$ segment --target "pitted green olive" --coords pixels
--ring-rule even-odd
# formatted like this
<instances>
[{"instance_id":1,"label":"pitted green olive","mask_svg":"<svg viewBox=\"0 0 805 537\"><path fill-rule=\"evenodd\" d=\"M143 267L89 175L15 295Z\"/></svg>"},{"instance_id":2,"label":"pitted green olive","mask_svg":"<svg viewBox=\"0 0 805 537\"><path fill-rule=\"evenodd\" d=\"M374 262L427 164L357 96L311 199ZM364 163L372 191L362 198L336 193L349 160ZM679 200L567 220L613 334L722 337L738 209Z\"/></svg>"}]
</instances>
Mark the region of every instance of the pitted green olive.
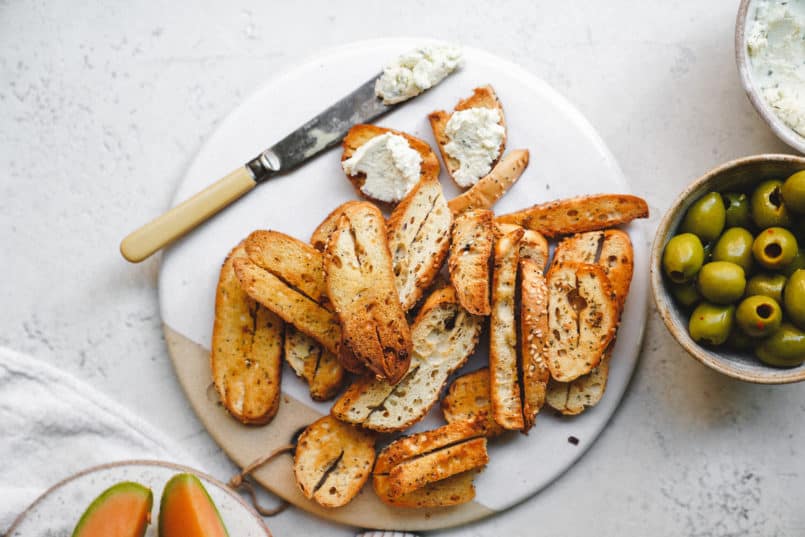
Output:
<instances>
[{"instance_id":1,"label":"pitted green olive","mask_svg":"<svg viewBox=\"0 0 805 537\"><path fill-rule=\"evenodd\" d=\"M689 332L693 340L699 343L716 346L723 344L727 339L733 327L735 308L733 305L721 305L702 302L693 312L689 320Z\"/></svg>"},{"instance_id":2,"label":"pitted green olive","mask_svg":"<svg viewBox=\"0 0 805 537\"><path fill-rule=\"evenodd\" d=\"M688 283L674 284L671 285L671 292L677 302L684 307L691 307L700 301L701 297L694 282L686 282Z\"/></svg>"},{"instance_id":3,"label":"pitted green olive","mask_svg":"<svg viewBox=\"0 0 805 537\"><path fill-rule=\"evenodd\" d=\"M805 269L799 269L792 274L787 283L784 290L783 295L784 308L788 318L793 324L802 329L805 329Z\"/></svg>"},{"instance_id":4,"label":"pitted green olive","mask_svg":"<svg viewBox=\"0 0 805 537\"><path fill-rule=\"evenodd\" d=\"M780 367L793 367L802 364L805 359L805 333L789 323L783 323L779 329L761 342L755 349L755 354L760 360L769 365Z\"/></svg>"},{"instance_id":5,"label":"pitted green olive","mask_svg":"<svg viewBox=\"0 0 805 537\"><path fill-rule=\"evenodd\" d=\"M665 273L673 283L684 283L693 279L701 268L704 261L704 250L701 242L696 235L689 233L685 233L674 237L669 241L664 250L662 263Z\"/></svg>"},{"instance_id":6,"label":"pitted green olive","mask_svg":"<svg viewBox=\"0 0 805 537\"><path fill-rule=\"evenodd\" d=\"M705 243L716 240L724 229L726 218L726 212L724 201L719 193L712 192L703 196L694 203L687 211L680 227L681 232L692 233L696 235Z\"/></svg>"},{"instance_id":7,"label":"pitted green olive","mask_svg":"<svg viewBox=\"0 0 805 537\"><path fill-rule=\"evenodd\" d=\"M765 273L761 273L750 278L747 284L745 294L747 296L761 295L770 297L775 300L778 304L782 304L783 300L783 290L786 284L787 279L783 274Z\"/></svg>"},{"instance_id":8,"label":"pitted green olive","mask_svg":"<svg viewBox=\"0 0 805 537\"><path fill-rule=\"evenodd\" d=\"M781 188L781 192L783 200L787 209L794 213L805 214L805 170L795 173L786 179Z\"/></svg>"},{"instance_id":9,"label":"pitted green olive","mask_svg":"<svg viewBox=\"0 0 805 537\"><path fill-rule=\"evenodd\" d=\"M743 193L726 193L722 194L725 206L725 224L727 228L734 227L751 228L753 224L750 212L750 205L748 196Z\"/></svg>"},{"instance_id":10,"label":"pitted green olive","mask_svg":"<svg viewBox=\"0 0 805 537\"><path fill-rule=\"evenodd\" d=\"M781 193L782 181L770 180L762 183L754 190L750 199L751 212L752 218L758 228L766 228L776 226L786 226L790 225L790 218Z\"/></svg>"},{"instance_id":11,"label":"pitted green olive","mask_svg":"<svg viewBox=\"0 0 805 537\"><path fill-rule=\"evenodd\" d=\"M713 250L712 257L712 261L726 261L734 263L742 267L747 274L751 271L753 264L753 260L752 247L754 239L751 233L746 229L738 227L733 227L726 230L718 239Z\"/></svg>"},{"instance_id":12,"label":"pitted green olive","mask_svg":"<svg viewBox=\"0 0 805 537\"><path fill-rule=\"evenodd\" d=\"M738 300L744 294L746 283L744 270L736 264L724 261L714 261L704 265L699 272L697 279L699 292L706 300L718 304L729 304Z\"/></svg>"},{"instance_id":13,"label":"pitted green olive","mask_svg":"<svg viewBox=\"0 0 805 537\"><path fill-rule=\"evenodd\" d=\"M786 229L781 227L770 227L760 232L754 241L752 249L755 260L762 266L768 269L775 270L780 270L793 261L798 252L798 245L796 239L792 233Z\"/></svg>"},{"instance_id":14,"label":"pitted green olive","mask_svg":"<svg viewBox=\"0 0 805 537\"><path fill-rule=\"evenodd\" d=\"M783 316L782 311L778 303L773 299L769 297L760 295L755 295L747 298L742 301L737 308L735 317L738 327L746 334L752 337L765 337L776 331L781 325Z\"/></svg>"}]
</instances>

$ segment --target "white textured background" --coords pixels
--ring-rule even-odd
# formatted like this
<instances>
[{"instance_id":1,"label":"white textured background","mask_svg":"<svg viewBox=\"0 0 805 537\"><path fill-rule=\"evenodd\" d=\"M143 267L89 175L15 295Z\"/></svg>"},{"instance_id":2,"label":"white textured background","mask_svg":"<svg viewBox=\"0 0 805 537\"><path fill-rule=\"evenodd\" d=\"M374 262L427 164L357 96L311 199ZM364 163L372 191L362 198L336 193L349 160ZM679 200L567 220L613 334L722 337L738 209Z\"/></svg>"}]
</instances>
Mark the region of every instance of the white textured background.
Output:
<instances>
[{"instance_id":1,"label":"white textured background","mask_svg":"<svg viewBox=\"0 0 805 537\"><path fill-rule=\"evenodd\" d=\"M173 374L161 334L156 292L157 257L135 267L124 262L117 252L119 240L133 228L163 211L191 158L219 121L264 79L322 48L356 39L397 35L425 35L459 41L508 57L542 77L578 106L605 138L638 193L648 198L654 223L683 186L716 164L747 154L787 150L760 121L741 91L732 55L736 0L655 0L472 2L392 2L149 2L0 0L0 344L30 353L85 378L186 445L193 454L223 472L225 462L188 407ZM805 385L763 387L732 381L707 370L679 349L651 310L642 360L620 410L589 455L548 490L513 510L476 525L454 531L455 535L619 536L624 535L768 536L805 534L802 492L805 488ZM352 534L292 510L269 522L277 536Z\"/></svg>"}]
</instances>

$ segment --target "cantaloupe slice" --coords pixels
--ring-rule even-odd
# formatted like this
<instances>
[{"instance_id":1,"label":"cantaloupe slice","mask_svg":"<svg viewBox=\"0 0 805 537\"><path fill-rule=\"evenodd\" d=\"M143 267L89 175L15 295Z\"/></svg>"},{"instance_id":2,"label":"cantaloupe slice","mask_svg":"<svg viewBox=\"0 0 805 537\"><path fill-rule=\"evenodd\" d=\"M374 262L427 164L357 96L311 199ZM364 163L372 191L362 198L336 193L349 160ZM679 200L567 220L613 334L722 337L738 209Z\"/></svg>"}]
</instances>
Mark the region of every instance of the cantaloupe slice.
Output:
<instances>
[{"instance_id":1,"label":"cantaloupe slice","mask_svg":"<svg viewBox=\"0 0 805 537\"><path fill-rule=\"evenodd\" d=\"M153 499L152 491L145 486L132 482L121 482L109 488L99 495L89 506L80 519L73 532L71 537L143 537L149 523Z\"/></svg>"},{"instance_id":2,"label":"cantaloupe slice","mask_svg":"<svg viewBox=\"0 0 805 537\"><path fill-rule=\"evenodd\" d=\"M228 537L228 533L224 525L217 508L200 480L194 474L177 474L166 484L161 498L159 518L159 537Z\"/></svg>"}]
</instances>

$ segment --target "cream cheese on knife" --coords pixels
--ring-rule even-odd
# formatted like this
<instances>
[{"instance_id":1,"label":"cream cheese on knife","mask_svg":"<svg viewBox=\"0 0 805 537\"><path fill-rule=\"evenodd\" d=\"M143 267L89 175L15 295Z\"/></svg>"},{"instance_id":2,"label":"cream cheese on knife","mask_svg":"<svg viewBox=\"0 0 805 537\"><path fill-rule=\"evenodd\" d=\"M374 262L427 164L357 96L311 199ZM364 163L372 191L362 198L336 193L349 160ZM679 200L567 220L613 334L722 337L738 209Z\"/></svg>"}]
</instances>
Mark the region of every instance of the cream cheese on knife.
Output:
<instances>
[{"instance_id":1,"label":"cream cheese on knife","mask_svg":"<svg viewBox=\"0 0 805 537\"><path fill-rule=\"evenodd\" d=\"M750 27L747 43L752 69L753 77L763 97L778 117L801 136L805 136L805 0L760 0L756 5L755 19Z\"/></svg>"},{"instance_id":2,"label":"cream cheese on knife","mask_svg":"<svg viewBox=\"0 0 805 537\"><path fill-rule=\"evenodd\" d=\"M392 203L400 201L413 187L420 179L422 158L420 154L412 148L404 137L393 133L386 133L372 138L356 149L352 157L343 161L342 166L344 172L351 176L361 173L365 174L366 178L360 190L369 197L382 201Z\"/></svg>"},{"instance_id":3,"label":"cream cheese on knife","mask_svg":"<svg viewBox=\"0 0 805 537\"><path fill-rule=\"evenodd\" d=\"M459 47L452 45L429 45L414 49L402 55L393 63L384 67L383 73L375 85L375 94L382 99L384 104L395 104L409 99L436 85L460 66L462 59L462 53Z\"/></svg>"}]
</instances>

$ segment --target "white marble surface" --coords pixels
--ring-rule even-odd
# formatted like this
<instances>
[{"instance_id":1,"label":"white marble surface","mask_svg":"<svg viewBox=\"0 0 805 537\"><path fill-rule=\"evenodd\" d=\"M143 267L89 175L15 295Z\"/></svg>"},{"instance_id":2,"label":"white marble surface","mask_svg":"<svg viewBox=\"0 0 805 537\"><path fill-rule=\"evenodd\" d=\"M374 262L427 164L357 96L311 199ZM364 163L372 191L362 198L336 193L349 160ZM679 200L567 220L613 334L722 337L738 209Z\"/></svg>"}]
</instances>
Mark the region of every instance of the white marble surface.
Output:
<instances>
[{"instance_id":1,"label":"white marble surface","mask_svg":"<svg viewBox=\"0 0 805 537\"><path fill-rule=\"evenodd\" d=\"M602 134L638 192L648 198L654 223L684 185L714 165L745 154L787 150L762 123L740 90L733 58L733 27L737 2L721 0L650 1L464 2L457 12L446 2L221 2L55 2L0 0L0 344L33 354L87 379L182 443L220 478L226 478L227 462L192 414L175 380L161 334L156 292L157 257L135 267L122 261L116 247L126 231L163 211L194 152L217 124L260 81L320 49L359 38L393 35L426 35L458 40L506 56L539 75L574 102ZM774 387L748 385L721 377L693 361L677 347L652 310L641 363L621 408L589 455L547 490L513 510L450 535L670 535L724 536L805 534L805 512L801 507L805 462L805 385ZM292 509L269 522L276 535L350 535L353 531L324 524Z\"/></svg>"}]
</instances>

